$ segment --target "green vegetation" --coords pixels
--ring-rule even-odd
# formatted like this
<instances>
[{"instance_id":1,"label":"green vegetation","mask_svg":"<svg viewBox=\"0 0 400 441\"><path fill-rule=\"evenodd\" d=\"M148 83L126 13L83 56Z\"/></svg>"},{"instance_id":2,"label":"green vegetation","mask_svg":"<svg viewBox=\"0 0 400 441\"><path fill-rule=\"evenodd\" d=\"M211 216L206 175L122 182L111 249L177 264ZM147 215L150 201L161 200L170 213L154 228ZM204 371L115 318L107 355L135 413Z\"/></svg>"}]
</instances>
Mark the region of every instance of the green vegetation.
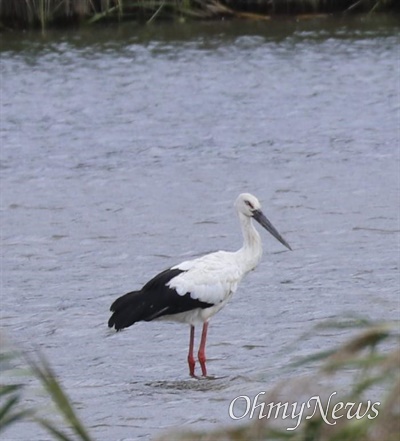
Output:
<instances>
[{"instance_id":1,"label":"green vegetation","mask_svg":"<svg viewBox=\"0 0 400 441\"><path fill-rule=\"evenodd\" d=\"M373 419L366 416L358 418L338 418L335 425L327 424L322 412L315 412L309 419L303 418L296 430L288 431L285 427L273 425L276 420L254 418L246 425L237 420L235 428L224 429L208 432L192 432L167 434L159 440L192 441L258 441L288 440L293 441L396 441L400 432L400 344L399 323L390 323L378 324L355 320L338 323L325 323L320 327L341 330L345 328L362 327L362 331L338 348L325 351L294 363L290 369L300 366L311 369L312 373L303 377L279 383L263 397L265 403L280 401L283 392L290 403L302 403L307 393L323 395L324 384L328 391L343 389L344 382L348 385L346 394L335 397L336 402L360 403L360 414L366 413L367 401L379 402L379 412ZM48 431L55 440L70 441L74 440L87 441L91 440L87 430L80 421L69 399L46 360L39 355L36 361L6 350L5 345L1 345L0 362L0 370L2 381L0 385L0 435L11 426L27 419ZM25 365L23 373L39 380L47 394L52 400L58 415L58 423L40 416L40 409L29 407L23 404L26 391L23 382L16 382L17 374L16 363ZM335 404L332 399L331 407Z\"/></svg>"},{"instance_id":2,"label":"green vegetation","mask_svg":"<svg viewBox=\"0 0 400 441\"><path fill-rule=\"evenodd\" d=\"M103 21L135 20L150 23L157 19L167 19L172 20L238 18L260 20L265 20L277 15L294 15L305 16L311 14L350 13L388 11L400 9L398 0L23 0L1 0L0 5L0 22L2 28L16 28L39 27L43 29L49 26L54 26L78 24L91 24Z\"/></svg>"},{"instance_id":3,"label":"green vegetation","mask_svg":"<svg viewBox=\"0 0 400 441\"><path fill-rule=\"evenodd\" d=\"M176 441L292 441L397 441L400 433L400 346L399 323L374 324L363 321L347 322L339 323L324 323L320 328L342 329L348 327L365 327L364 331L338 348L315 354L292 365L309 367L317 362L320 366L307 376L278 384L263 397L264 404L281 402L298 403L307 402L307 397L317 394L323 396L324 384L326 393L322 408L329 411L324 415L319 406L311 406L308 413L309 419L305 418L306 412L296 430L288 431L286 427L294 427L293 421L289 422L280 420L281 424L276 425L276 419L258 419L256 413L249 424L241 425L237 422L238 427L206 432L193 432L169 434L158 441L168 441L172 439ZM335 414L338 419L332 420L332 410L336 403L350 404ZM338 394L334 396L331 392L343 389L343 381L348 385L346 395ZM370 413L372 395L377 406L378 413ZM359 405L359 413L356 418L354 411ZM282 401L282 392L285 397Z\"/></svg>"},{"instance_id":4,"label":"green vegetation","mask_svg":"<svg viewBox=\"0 0 400 441\"><path fill-rule=\"evenodd\" d=\"M28 419L49 432L54 440L67 441L90 441L92 440L83 424L80 421L69 399L46 360L40 356L37 361L31 359L27 359L15 352L7 352L2 343L0 357L0 372L1 376L0 391L0 435L12 425ZM24 405L25 386L21 383L4 384L5 379L8 377L12 378L22 373L13 365L16 361L20 362L24 360L28 363L30 375L39 380L47 394L52 400L55 406L58 416L61 416L65 427L61 428L49 418L40 416L39 409L35 409Z\"/></svg>"}]
</instances>

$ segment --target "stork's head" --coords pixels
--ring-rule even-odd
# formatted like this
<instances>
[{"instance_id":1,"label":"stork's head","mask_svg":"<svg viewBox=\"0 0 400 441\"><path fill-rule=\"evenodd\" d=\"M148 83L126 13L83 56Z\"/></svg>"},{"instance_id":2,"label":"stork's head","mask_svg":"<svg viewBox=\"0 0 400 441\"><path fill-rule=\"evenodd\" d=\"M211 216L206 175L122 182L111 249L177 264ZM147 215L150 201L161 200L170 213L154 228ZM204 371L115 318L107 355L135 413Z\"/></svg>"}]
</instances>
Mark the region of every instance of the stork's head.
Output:
<instances>
[{"instance_id":1,"label":"stork's head","mask_svg":"<svg viewBox=\"0 0 400 441\"><path fill-rule=\"evenodd\" d=\"M238 196L235 202L235 206L238 212L249 218L253 218L271 234L280 242L289 249L291 250L291 247L279 233L263 213L261 209L261 205L257 198L253 195L249 193L243 193Z\"/></svg>"},{"instance_id":2,"label":"stork's head","mask_svg":"<svg viewBox=\"0 0 400 441\"><path fill-rule=\"evenodd\" d=\"M249 193L241 193L236 200L235 205L237 211L243 214L248 217L253 217L254 212L257 210L261 210L261 205L257 198L253 195Z\"/></svg>"}]
</instances>

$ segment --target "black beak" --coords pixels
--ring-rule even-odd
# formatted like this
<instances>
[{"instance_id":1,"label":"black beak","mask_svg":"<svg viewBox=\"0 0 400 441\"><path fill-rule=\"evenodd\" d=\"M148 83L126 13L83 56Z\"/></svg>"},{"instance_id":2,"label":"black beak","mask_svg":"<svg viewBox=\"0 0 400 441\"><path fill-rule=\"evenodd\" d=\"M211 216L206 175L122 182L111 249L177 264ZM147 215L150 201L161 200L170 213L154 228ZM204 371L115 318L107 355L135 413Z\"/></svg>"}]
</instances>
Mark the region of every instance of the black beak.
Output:
<instances>
[{"instance_id":1,"label":"black beak","mask_svg":"<svg viewBox=\"0 0 400 441\"><path fill-rule=\"evenodd\" d=\"M292 250L290 246L280 234L262 212L261 210L254 210L253 215L254 219L262 226L271 234L281 243L290 250Z\"/></svg>"}]
</instances>

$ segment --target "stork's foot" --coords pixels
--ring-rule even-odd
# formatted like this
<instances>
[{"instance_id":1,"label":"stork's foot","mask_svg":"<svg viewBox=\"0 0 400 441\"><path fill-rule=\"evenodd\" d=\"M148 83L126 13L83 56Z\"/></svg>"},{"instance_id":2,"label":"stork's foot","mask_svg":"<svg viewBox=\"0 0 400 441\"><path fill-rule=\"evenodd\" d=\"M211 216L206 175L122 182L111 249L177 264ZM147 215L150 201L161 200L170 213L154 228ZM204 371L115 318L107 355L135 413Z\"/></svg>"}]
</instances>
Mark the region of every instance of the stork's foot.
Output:
<instances>
[{"instance_id":1,"label":"stork's foot","mask_svg":"<svg viewBox=\"0 0 400 441\"><path fill-rule=\"evenodd\" d=\"M202 376L194 375L193 374L192 378L201 381L205 381L218 380L226 378L229 378L226 376L220 376L209 375L205 376L201 375Z\"/></svg>"}]
</instances>

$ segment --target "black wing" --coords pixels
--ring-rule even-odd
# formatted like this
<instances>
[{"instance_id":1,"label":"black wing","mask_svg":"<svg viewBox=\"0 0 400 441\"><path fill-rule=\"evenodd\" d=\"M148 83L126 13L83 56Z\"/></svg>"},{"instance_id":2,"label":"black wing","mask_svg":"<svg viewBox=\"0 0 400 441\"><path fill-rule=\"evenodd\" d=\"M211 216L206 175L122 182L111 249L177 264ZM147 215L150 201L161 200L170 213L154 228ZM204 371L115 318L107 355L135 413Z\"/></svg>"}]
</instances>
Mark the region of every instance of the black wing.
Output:
<instances>
[{"instance_id":1,"label":"black wing","mask_svg":"<svg viewBox=\"0 0 400 441\"><path fill-rule=\"evenodd\" d=\"M194 299L188 293L184 295L179 295L176 290L167 286L168 282L185 271L178 269L167 269L156 276L144 285L141 290L128 293L114 301L110 309L113 313L108 323L108 327L113 327L117 330L128 327L138 321L150 321L165 315L172 315L200 308L204 309L213 306L213 304Z\"/></svg>"}]
</instances>

